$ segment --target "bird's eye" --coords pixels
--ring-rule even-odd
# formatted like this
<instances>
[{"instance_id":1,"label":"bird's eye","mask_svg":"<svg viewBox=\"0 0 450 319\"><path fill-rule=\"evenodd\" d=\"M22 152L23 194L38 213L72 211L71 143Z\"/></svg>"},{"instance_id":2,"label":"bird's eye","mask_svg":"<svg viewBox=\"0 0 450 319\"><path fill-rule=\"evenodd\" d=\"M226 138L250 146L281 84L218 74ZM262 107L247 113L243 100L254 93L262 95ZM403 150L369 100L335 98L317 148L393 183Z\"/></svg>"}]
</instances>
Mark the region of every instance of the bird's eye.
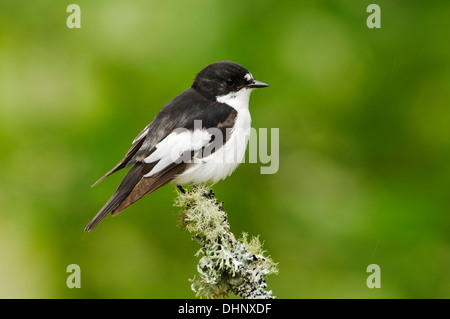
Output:
<instances>
[{"instance_id":1,"label":"bird's eye","mask_svg":"<svg viewBox=\"0 0 450 319\"><path fill-rule=\"evenodd\" d=\"M235 85L235 81L232 79L230 78L226 80L227 85L231 87Z\"/></svg>"}]
</instances>

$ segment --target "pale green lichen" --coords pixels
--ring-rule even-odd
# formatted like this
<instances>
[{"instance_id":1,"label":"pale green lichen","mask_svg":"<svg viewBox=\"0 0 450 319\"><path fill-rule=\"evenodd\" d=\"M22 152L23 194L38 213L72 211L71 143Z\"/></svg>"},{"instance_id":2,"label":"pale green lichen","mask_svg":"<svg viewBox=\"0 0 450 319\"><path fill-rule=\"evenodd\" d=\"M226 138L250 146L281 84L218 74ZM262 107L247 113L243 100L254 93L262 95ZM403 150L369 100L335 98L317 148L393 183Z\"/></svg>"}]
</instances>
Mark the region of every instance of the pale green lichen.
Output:
<instances>
[{"instance_id":1,"label":"pale green lichen","mask_svg":"<svg viewBox=\"0 0 450 319\"><path fill-rule=\"evenodd\" d=\"M216 238L223 233L229 231L229 225L222 220L227 217L221 208L221 205L210 197L215 195L205 186L199 186L184 194L180 192L175 204L175 206L187 208L181 213L180 219L181 225L186 228L189 232L203 236L207 239L212 239Z\"/></svg>"},{"instance_id":2,"label":"pale green lichen","mask_svg":"<svg viewBox=\"0 0 450 319\"><path fill-rule=\"evenodd\" d=\"M226 213L222 208L222 203L218 203L214 197L214 193L206 186L199 186L186 193L178 192L178 199L174 205L185 208L180 215L180 221L181 227L185 228L193 234L193 239L199 242L202 246L195 256L203 255L199 261L197 267L199 278L193 277L191 286L197 297L215 298L228 295L230 291L239 296L250 299L255 298L275 298L270 291L266 291L267 284L265 280L265 276L278 272L276 263L269 257L263 249L258 237L254 237L249 241L245 232L241 240L237 240L231 231Z\"/></svg>"}]
</instances>

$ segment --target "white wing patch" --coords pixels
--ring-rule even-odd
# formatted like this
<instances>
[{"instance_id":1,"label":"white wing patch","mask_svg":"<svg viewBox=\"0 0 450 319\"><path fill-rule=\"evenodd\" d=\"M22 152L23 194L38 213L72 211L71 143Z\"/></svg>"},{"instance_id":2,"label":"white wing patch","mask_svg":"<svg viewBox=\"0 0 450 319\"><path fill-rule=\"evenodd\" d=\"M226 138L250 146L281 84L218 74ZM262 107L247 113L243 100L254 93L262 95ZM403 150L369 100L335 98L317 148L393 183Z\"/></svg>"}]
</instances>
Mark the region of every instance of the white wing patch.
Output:
<instances>
[{"instance_id":1,"label":"white wing patch","mask_svg":"<svg viewBox=\"0 0 450 319\"><path fill-rule=\"evenodd\" d=\"M156 150L143 160L147 163L158 162L149 173L143 177L149 177L163 170L171 164L179 161L185 152L192 151L197 151L208 145L212 136L206 129L195 129L192 131L181 128L175 130L155 146Z\"/></svg>"}]
</instances>

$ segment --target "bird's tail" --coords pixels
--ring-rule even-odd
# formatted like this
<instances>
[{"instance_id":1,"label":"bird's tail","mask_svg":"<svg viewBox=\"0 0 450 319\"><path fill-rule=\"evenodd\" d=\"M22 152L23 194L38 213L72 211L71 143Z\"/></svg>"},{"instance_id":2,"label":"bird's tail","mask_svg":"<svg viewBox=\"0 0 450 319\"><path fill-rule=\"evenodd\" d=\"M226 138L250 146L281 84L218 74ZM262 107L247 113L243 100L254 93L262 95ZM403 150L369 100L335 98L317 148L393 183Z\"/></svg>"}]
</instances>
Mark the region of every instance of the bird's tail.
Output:
<instances>
[{"instance_id":1,"label":"bird's tail","mask_svg":"<svg viewBox=\"0 0 450 319\"><path fill-rule=\"evenodd\" d=\"M86 227L85 231L90 231L100 223L110 212L114 212L124 200L128 196L139 181L142 177L142 165L139 163L134 166L127 174L122 181L116 191L91 221Z\"/></svg>"}]
</instances>

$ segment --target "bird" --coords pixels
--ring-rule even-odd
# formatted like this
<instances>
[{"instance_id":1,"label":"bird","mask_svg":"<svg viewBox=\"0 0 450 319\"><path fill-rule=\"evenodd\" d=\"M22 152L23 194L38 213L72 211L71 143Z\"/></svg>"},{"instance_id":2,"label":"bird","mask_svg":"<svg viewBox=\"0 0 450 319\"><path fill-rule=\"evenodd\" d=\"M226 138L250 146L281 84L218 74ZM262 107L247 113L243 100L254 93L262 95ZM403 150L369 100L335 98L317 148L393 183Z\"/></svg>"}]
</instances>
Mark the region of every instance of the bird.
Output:
<instances>
[{"instance_id":1,"label":"bird","mask_svg":"<svg viewBox=\"0 0 450 319\"><path fill-rule=\"evenodd\" d=\"M207 65L196 75L191 86L168 102L157 114L153 120L134 139L131 147L121 161L91 186L95 186L107 177L121 169L131 167L114 193L85 228L87 232L91 231L110 213L115 216L138 200L172 181L184 193L183 185L214 184L232 174L244 157L251 129L251 118L249 110L249 100L251 92L257 88L269 87L268 84L255 80L250 72L240 64L229 61L219 61Z\"/></svg>"}]
</instances>

